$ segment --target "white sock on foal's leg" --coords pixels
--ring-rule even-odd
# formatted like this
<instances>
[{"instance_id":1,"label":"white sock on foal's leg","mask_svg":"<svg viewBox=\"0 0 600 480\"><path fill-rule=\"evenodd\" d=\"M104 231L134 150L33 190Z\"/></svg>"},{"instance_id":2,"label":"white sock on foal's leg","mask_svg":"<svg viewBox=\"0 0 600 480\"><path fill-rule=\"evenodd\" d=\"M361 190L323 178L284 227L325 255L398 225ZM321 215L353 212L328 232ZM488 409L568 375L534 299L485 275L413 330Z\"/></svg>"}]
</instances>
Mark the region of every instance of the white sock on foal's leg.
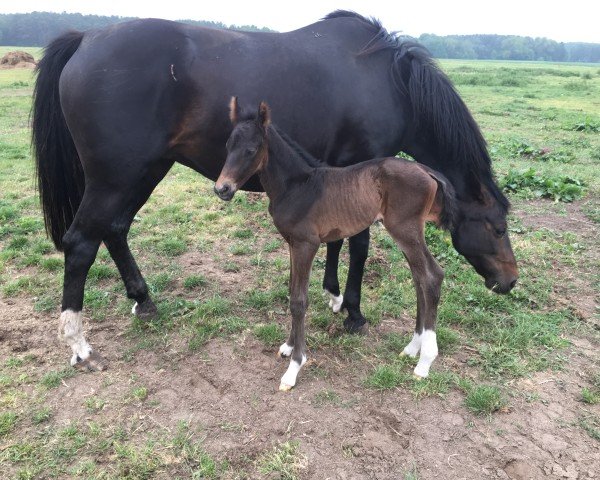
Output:
<instances>
[{"instance_id":1,"label":"white sock on foal's leg","mask_svg":"<svg viewBox=\"0 0 600 480\"><path fill-rule=\"evenodd\" d=\"M306 355L302 355L302 362L300 363L292 359L286 373L282 376L279 388L279 390L284 391L288 391L292 389L295 385L299 371L306 362Z\"/></svg>"},{"instance_id":2,"label":"white sock on foal's leg","mask_svg":"<svg viewBox=\"0 0 600 480\"><path fill-rule=\"evenodd\" d=\"M421 348L422 342L422 335L418 334L419 333L414 332L413 337L409 344L405 347L401 355L404 356L416 357L419 352Z\"/></svg>"},{"instance_id":3,"label":"white sock on foal's leg","mask_svg":"<svg viewBox=\"0 0 600 480\"><path fill-rule=\"evenodd\" d=\"M435 330L424 330L421 336L421 344L419 360L417 365L414 370L414 374L419 377L427 377L429 372L430 366L438 355L438 350L436 334Z\"/></svg>"},{"instance_id":4,"label":"white sock on foal's leg","mask_svg":"<svg viewBox=\"0 0 600 480\"><path fill-rule=\"evenodd\" d=\"M59 330L58 334L59 338L64 341L72 348L73 354L71 361L72 366L76 365L79 361L86 360L92 352L92 348L87 342L83 334L82 315L81 311L75 311L68 309L61 313L59 325Z\"/></svg>"}]
</instances>

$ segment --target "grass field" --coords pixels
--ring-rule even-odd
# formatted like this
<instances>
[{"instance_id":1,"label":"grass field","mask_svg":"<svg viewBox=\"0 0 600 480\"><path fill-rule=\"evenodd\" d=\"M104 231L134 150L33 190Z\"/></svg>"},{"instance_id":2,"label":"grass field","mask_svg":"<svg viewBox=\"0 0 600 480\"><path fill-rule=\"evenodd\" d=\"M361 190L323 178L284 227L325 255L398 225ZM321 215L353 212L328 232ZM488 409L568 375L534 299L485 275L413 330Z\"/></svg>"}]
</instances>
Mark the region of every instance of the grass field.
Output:
<instances>
[{"instance_id":1,"label":"grass field","mask_svg":"<svg viewBox=\"0 0 600 480\"><path fill-rule=\"evenodd\" d=\"M428 243L446 272L438 323L439 356L428 379L419 382L412 379L413 361L398 357L414 325L416 306L411 277L401 253L381 227L374 227L363 292L363 311L373 326L368 338L340 334L343 317L331 314L321 294L324 249L318 254L311 282L308 327L309 363L290 396L274 392L285 366L273 357L289 326L287 307L288 258L286 248L271 224L264 196L240 193L229 205L215 198L210 182L185 167L175 166L136 218L130 236L132 248L161 313L158 321L146 326L130 318L131 304L106 249L102 247L86 284L85 309L90 341L111 361L108 372L87 375L68 368L69 351L55 340L64 261L45 236L34 188L28 122L33 81L30 70L0 70L0 445L0 469L11 478L327 478L445 478L493 478L500 469L511 478L558 478L574 469L582 477L600 470L600 323L598 319L600 191L600 66L513 62L442 61L442 65L476 117L489 144L498 180L508 189L514 207L508 227L520 268L519 286L508 296L491 295L471 267L453 250L448 234L429 227Z\"/></svg>"}]
</instances>

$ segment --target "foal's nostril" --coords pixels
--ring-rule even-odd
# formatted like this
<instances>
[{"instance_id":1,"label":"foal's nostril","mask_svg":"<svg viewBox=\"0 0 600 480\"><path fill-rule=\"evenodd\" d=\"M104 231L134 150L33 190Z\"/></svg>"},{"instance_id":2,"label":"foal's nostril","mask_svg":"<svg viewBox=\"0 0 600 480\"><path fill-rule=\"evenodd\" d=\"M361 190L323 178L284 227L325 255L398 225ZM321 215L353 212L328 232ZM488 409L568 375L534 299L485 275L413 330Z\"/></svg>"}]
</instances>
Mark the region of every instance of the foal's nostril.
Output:
<instances>
[{"instance_id":1,"label":"foal's nostril","mask_svg":"<svg viewBox=\"0 0 600 480\"><path fill-rule=\"evenodd\" d=\"M517 282L517 279L513 280L510 284L510 289L513 289Z\"/></svg>"},{"instance_id":2,"label":"foal's nostril","mask_svg":"<svg viewBox=\"0 0 600 480\"><path fill-rule=\"evenodd\" d=\"M218 195L223 195L227 194L230 191L231 187L227 184L222 185L224 186L219 187L218 188L216 184L214 187L214 192Z\"/></svg>"}]
</instances>

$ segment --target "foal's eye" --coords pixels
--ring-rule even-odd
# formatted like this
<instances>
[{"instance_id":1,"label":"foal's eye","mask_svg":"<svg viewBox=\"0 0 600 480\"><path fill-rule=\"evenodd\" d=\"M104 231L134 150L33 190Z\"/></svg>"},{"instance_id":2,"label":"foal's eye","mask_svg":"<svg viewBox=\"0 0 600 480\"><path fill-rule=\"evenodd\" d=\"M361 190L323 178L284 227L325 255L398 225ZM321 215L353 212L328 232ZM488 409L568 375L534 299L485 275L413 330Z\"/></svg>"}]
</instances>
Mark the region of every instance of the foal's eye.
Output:
<instances>
[{"instance_id":1,"label":"foal's eye","mask_svg":"<svg viewBox=\"0 0 600 480\"><path fill-rule=\"evenodd\" d=\"M500 228L496 228L495 230L496 234L500 237L504 236L506 233L506 228L504 227Z\"/></svg>"},{"instance_id":2,"label":"foal's eye","mask_svg":"<svg viewBox=\"0 0 600 480\"><path fill-rule=\"evenodd\" d=\"M247 148L245 152L245 155L248 156L254 156L256 154L257 150L256 148Z\"/></svg>"}]
</instances>

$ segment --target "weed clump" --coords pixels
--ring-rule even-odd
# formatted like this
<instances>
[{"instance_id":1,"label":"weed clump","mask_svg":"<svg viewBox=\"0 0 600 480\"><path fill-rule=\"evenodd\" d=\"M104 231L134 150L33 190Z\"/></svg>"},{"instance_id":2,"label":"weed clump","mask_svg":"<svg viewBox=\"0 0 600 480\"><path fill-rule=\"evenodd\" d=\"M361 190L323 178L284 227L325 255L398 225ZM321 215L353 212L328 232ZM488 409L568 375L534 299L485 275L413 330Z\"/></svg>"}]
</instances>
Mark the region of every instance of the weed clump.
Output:
<instances>
[{"instance_id":1,"label":"weed clump","mask_svg":"<svg viewBox=\"0 0 600 480\"><path fill-rule=\"evenodd\" d=\"M502 189L507 192L520 194L526 197L550 198L557 202L571 202L583 196L584 192L584 184L581 180L568 176L551 176L538 173L533 167L525 170L515 170L511 169L501 182Z\"/></svg>"}]
</instances>

